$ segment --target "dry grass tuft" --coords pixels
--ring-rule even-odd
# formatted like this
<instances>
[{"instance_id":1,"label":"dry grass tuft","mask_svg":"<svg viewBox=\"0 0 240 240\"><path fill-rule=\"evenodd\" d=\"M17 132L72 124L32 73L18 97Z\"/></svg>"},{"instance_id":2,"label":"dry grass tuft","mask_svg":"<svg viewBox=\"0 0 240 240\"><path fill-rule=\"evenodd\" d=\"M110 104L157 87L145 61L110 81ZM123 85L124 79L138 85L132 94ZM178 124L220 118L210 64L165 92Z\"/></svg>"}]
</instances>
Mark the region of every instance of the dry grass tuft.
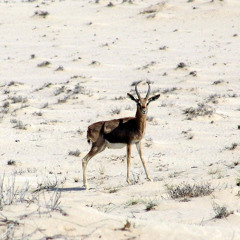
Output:
<instances>
[{"instance_id":1,"label":"dry grass tuft","mask_svg":"<svg viewBox=\"0 0 240 240\"><path fill-rule=\"evenodd\" d=\"M215 113L215 109L213 107L203 104L198 104L198 107L197 108L189 107L191 108L186 108L183 112L188 118L186 119L191 120L193 118L195 118L201 116L206 116L210 117Z\"/></svg>"},{"instance_id":2,"label":"dry grass tuft","mask_svg":"<svg viewBox=\"0 0 240 240\"><path fill-rule=\"evenodd\" d=\"M18 121L15 123L17 124L12 127L19 130L27 130L27 126L25 123L24 125L22 121Z\"/></svg>"},{"instance_id":3,"label":"dry grass tuft","mask_svg":"<svg viewBox=\"0 0 240 240\"><path fill-rule=\"evenodd\" d=\"M197 185L198 184L193 184L193 185L185 183L182 183L182 184L175 186L168 186L167 189L167 193L169 197L173 199L186 198L190 198L206 196L211 194L214 190L210 185L209 183Z\"/></svg>"},{"instance_id":4,"label":"dry grass tuft","mask_svg":"<svg viewBox=\"0 0 240 240\"><path fill-rule=\"evenodd\" d=\"M39 67L46 67L50 65L51 63L48 61L44 61L40 63L36 66Z\"/></svg>"},{"instance_id":5,"label":"dry grass tuft","mask_svg":"<svg viewBox=\"0 0 240 240\"><path fill-rule=\"evenodd\" d=\"M25 201L28 199L28 195L29 189L29 185L27 181L21 188L17 188L16 185L16 176L15 174L9 177L8 178L6 182L5 179L5 174L3 174L0 178L0 210L3 209L4 206Z\"/></svg>"},{"instance_id":6,"label":"dry grass tuft","mask_svg":"<svg viewBox=\"0 0 240 240\"><path fill-rule=\"evenodd\" d=\"M68 155L72 156L79 157L81 152L80 152L78 149L74 151L70 151L69 150Z\"/></svg>"},{"instance_id":7,"label":"dry grass tuft","mask_svg":"<svg viewBox=\"0 0 240 240\"><path fill-rule=\"evenodd\" d=\"M215 218L219 219L226 218L230 215L233 214L233 211L229 211L226 206L220 206L219 204L215 203L213 203L213 209L215 213L214 219Z\"/></svg>"},{"instance_id":8,"label":"dry grass tuft","mask_svg":"<svg viewBox=\"0 0 240 240\"><path fill-rule=\"evenodd\" d=\"M231 151L236 149L239 145L238 143L231 143L233 144L229 147L226 147L226 150L231 150Z\"/></svg>"},{"instance_id":9,"label":"dry grass tuft","mask_svg":"<svg viewBox=\"0 0 240 240\"><path fill-rule=\"evenodd\" d=\"M16 161L14 160L8 160L7 163L7 165L12 166L16 166Z\"/></svg>"},{"instance_id":10,"label":"dry grass tuft","mask_svg":"<svg viewBox=\"0 0 240 240\"><path fill-rule=\"evenodd\" d=\"M149 199L146 201L144 201L145 206L145 210L148 211L154 210L159 204L159 201L156 199Z\"/></svg>"},{"instance_id":11,"label":"dry grass tuft","mask_svg":"<svg viewBox=\"0 0 240 240\"><path fill-rule=\"evenodd\" d=\"M16 96L13 97L12 98L11 96L10 101L11 99L13 104L18 103L25 103L29 100L25 97L19 96L16 97Z\"/></svg>"},{"instance_id":12,"label":"dry grass tuft","mask_svg":"<svg viewBox=\"0 0 240 240\"><path fill-rule=\"evenodd\" d=\"M50 14L46 11L40 11L42 10L38 11L35 11L34 16L38 16L44 18L45 18Z\"/></svg>"},{"instance_id":13,"label":"dry grass tuft","mask_svg":"<svg viewBox=\"0 0 240 240\"><path fill-rule=\"evenodd\" d=\"M156 13L160 11L164 8L165 4L165 2L160 2L160 3L152 5L146 8L141 12L139 13L142 14L151 14Z\"/></svg>"},{"instance_id":14,"label":"dry grass tuft","mask_svg":"<svg viewBox=\"0 0 240 240\"><path fill-rule=\"evenodd\" d=\"M111 115L116 115L120 114L121 110L121 109L122 108L116 107L110 111Z\"/></svg>"},{"instance_id":15,"label":"dry grass tuft","mask_svg":"<svg viewBox=\"0 0 240 240\"><path fill-rule=\"evenodd\" d=\"M125 205L126 207L131 206L132 206L142 203L142 200L140 199L132 199L128 201L125 203Z\"/></svg>"}]
</instances>

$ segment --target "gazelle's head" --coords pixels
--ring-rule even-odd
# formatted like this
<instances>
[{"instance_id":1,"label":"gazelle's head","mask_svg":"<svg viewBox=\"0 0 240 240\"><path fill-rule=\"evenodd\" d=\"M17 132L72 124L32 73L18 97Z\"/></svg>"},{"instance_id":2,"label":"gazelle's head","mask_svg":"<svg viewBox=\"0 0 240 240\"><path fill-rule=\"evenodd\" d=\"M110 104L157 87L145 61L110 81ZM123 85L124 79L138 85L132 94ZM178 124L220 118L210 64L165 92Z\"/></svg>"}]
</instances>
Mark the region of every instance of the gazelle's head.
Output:
<instances>
[{"instance_id":1,"label":"gazelle's head","mask_svg":"<svg viewBox=\"0 0 240 240\"><path fill-rule=\"evenodd\" d=\"M150 83L148 82L147 81L148 87L148 91L145 98L141 98L141 97L138 91L137 86L140 82L139 82L135 84L135 90L138 97L138 99L137 99L132 95L130 93L126 94L130 97L130 99L136 102L137 104L138 111L139 109L143 115L146 115L148 110L148 106L150 102L157 100L160 96L160 94L154 96L150 98L149 97L151 89L150 87Z\"/></svg>"}]
</instances>

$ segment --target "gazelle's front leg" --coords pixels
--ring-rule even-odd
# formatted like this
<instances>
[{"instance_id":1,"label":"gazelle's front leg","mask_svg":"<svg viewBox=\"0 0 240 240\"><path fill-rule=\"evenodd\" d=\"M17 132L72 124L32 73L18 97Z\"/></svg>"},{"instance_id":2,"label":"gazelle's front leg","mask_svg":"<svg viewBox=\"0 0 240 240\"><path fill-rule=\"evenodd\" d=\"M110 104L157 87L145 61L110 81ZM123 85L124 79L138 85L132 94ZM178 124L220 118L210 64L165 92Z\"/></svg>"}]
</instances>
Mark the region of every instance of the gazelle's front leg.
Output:
<instances>
[{"instance_id":1,"label":"gazelle's front leg","mask_svg":"<svg viewBox=\"0 0 240 240\"><path fill-rule=\"evenodd\" d=\"M129 178L130 168L131 154L131 144L128 144L127 147L127 180L126 180L129 185L131 183Z\"/></svg>"},{"instance_id":2,"label":"gazelle's front leg","mask_svg":"<svg viewBox=\"0 0 240 240\"><path fill-rule=\"evenodd\" d=\"M136 143L136 147L140 156L140 158L142 162L145 172L146 176L149 181L153 181L152 180L149 176L146 168L145 162L142 155L141 144L141 142L137 142L139 143Z\"/></svg>"}]
</instances>

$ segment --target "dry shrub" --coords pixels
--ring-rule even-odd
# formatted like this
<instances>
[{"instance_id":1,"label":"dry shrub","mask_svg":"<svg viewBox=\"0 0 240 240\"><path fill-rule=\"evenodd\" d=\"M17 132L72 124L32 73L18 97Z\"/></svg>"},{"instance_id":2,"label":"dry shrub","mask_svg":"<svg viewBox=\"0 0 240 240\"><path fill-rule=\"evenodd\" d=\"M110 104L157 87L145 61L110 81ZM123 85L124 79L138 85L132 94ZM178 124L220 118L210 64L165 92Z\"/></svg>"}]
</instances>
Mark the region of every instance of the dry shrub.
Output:
<instances>
[{"instance_id":1,"label":"dry shrub","mask_svg":"<svg viewBox=\"0 0 240 240\"><path fill-rule=\"evenodd\" d=\"M186 108L183 112L188 118L189 119L195 118L201 116L206 116L210 117L215 113L215 109L213 107L203 104L198 104L198 107L197 108L189 107L191 108Z\"/></svg>"},{"instance_id":2,"label":"dry shrub","mask_svg":"<svg viewBox=\"0 0 240 240\"><path fill-rule=\"evenodd\" d=\"M213 203L213 209L215 213L215 217L213 218L223 219L221 218L226 218L231 214L234 212L228 210L226 206L220 206L219 204L215 203Z\"/></svg>"},{"instance_id":3,"label":"dry shrub","mask_svg":"<svg viewBox=\"0 0 240 240\"><path fill-rule=\"evenodd\" d=\"M79 157L81 152L77 149L78 150L70 151L67 153L71 156Z\"/></svg>"},{"instance_id":4,"label":"dry shrub","mask_svg":"<svg viewBox=\"0 0 240 240\"><path fill-rule=\"evenodd\" d=\"M141 12L139 13L144 14L151 14L156 13L160 11L164 8L166 3L165 2L161 2L150 6L146 8Z\"/></svg>"},{"instance_id":5,"label":"dry shrub","mask_svg":"<svg viewBox=\"0 0 240 240\"><path fill-rule=\"evenodd\" d=\"M200 197L210 195L214 190L210 185L209 183L199 184L193 184L193 185L185 183L182 183L182 184L174 186L168 186L167 192L169 197L173 199L186 198Z\"/></svg>"}]
</instances>

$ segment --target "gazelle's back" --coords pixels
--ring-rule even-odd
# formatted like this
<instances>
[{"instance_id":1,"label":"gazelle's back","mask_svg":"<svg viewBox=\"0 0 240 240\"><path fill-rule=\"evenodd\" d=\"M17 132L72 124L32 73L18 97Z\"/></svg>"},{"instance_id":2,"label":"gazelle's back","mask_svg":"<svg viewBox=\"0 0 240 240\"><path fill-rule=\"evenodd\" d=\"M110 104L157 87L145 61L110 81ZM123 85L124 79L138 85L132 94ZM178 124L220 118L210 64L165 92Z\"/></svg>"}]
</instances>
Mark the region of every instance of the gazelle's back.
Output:
<instances>
[{"instance_id":1,"label":"gazelle's back","mask_svg":"<svg viewBox=\"0 0 240 240\"><path fill-rule=\"evenodd\" d=\"M126 117L128 118L112 119L114 120L104 121L100 121L92 124L88 126L87 135L88 142L92 141L91 142L93 143L97 141L101 132L107 135L109 134L119 127L121 128L122 123L123 124L125 125L126 123L130 124L132 122L129 120L133 120L136 118L132 117Z\"/></svg>"}]
</instances>

